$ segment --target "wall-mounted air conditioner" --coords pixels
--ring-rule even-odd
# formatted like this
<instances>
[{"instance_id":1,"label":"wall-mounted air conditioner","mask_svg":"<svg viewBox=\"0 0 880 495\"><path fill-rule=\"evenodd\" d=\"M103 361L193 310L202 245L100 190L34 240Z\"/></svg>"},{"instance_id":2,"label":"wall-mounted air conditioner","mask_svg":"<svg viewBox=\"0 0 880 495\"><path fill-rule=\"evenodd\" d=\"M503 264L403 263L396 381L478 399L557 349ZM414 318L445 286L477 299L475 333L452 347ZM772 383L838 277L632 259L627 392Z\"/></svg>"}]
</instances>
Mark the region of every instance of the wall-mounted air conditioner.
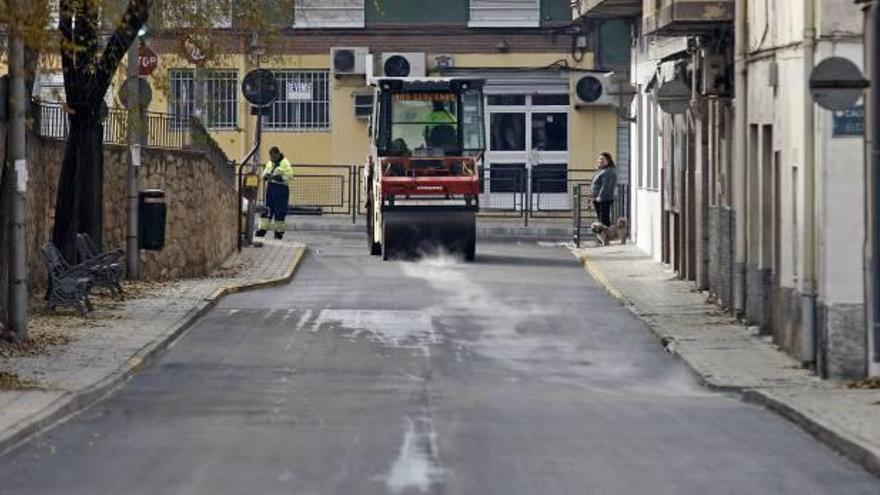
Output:
<instances>
[{"instance_id":1,"label":"wall-mounted air conditioner","mask_svg":"<svg viewBox=\"0 0 880 495\"><path fill-rule=\"evenodd\" d=\"M369 49L365 47L335 47L331 49L331 65L333 76L352 75L365 75L367 71L367 56Z\"/></svg>"},{"instance_id":2,"label":"wall-mounted air conditioner","mask_svg":"<svg viewBox=\"0 0 880 495\"><path fill-rule=\"evenodd\" d=\"M575 76L572 82L572 90L576 107L603 106L618 106L618 99L611 93L614 86L612 79L613 73L582 73Z\"/></svg>"},{"instance_id":3,"label":"wall-mounted air conditioner","mask_svg":"<svg viewBox=\"0 0 880 495\"><path fill-rule=\"evenodd\" d=\"M426 53L408 53L383 53L381 59L381 65L379 73L384 77L426 77Z\"/></svg>"},{"instance_id":4,"label":"wall-mounted air conditioner","mask_svg":"<svg viewBox=\"0 0 880 495\"><path fill-rule=\"evenodd\" d=\"M728 81L727 65L726 56L719 54L704 54L701 66L701 93L704 95L723 96L728 94L730 85Z\"/></svg>"},{"instance_id":5,"label":"wall-mounted air conditioner","mask_svg":"<svg viewBox=\"0 0 880 495\"><path fill-rule=\"evenodd\" d=\"M357 119L362 119L366 120L370 118L372 114L374 97L373 92L356 92L352 94L354 114Z\"/></svg>"}]
</instances>

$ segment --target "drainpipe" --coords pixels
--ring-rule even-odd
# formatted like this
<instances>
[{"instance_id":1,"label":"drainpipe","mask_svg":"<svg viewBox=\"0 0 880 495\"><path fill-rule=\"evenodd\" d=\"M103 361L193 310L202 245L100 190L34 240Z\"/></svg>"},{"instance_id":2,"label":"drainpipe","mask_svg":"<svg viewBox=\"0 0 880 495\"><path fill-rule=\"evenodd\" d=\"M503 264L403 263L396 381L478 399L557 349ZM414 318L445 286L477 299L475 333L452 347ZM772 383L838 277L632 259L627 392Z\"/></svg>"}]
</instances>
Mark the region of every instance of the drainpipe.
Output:
<instances>
[{"instance_id":1,"label":"drainpipe","mask_svg":"<svg viewBox=\"0 0 880 495\"><path fill-rule=\"evenodd\" d=\"M880 189L878 185L880 181L880 0L875 0L868 16L866 25L867 43L866 67L871 85L868 94L867 108L868 112L867 157L868 214L867 265L869 272L867 279L869 283L866 300L868 308L869 333L868 374L872 376L880 376Z\"/></svg>"},{"instance_id":2,"label":"drainpipe","mask_svg":"<svg viewBox=\"0 0 880 495\"><path fill-rule=\"evenodd\" d=\"M733 267L733 289L731 309L738 314L742 314L745 309L745 268L747 253L746 220L746 203L747 193L746 189L747 147L746 138L748 93L746 56L747 44L747 14L745 1L735 1L735 52L734 56L735 74L734 143L734 160L732 173L733 191L733 208L735 215L735 263Z\"/></svg>"},{"instance_id":3,"label":"drainpipe","mask_svg":"<svg viewBox=\"0 0 880 495\"><path fill-rule=\"evenodd\" d=\"M804 114L803 123L803 157L802 169L799 175L800 181L801 214L802 224L798 259L800 264L799 289L801 305L800 359L802 363L816 363L816 326L815 315L816 311L815 248L816 244L815 213L815 113L813 97L807 87L815 62L815 0L804 0L803 63L803 72L802 79L804 86L802 105Z\"/></svg>"}]
</instances>

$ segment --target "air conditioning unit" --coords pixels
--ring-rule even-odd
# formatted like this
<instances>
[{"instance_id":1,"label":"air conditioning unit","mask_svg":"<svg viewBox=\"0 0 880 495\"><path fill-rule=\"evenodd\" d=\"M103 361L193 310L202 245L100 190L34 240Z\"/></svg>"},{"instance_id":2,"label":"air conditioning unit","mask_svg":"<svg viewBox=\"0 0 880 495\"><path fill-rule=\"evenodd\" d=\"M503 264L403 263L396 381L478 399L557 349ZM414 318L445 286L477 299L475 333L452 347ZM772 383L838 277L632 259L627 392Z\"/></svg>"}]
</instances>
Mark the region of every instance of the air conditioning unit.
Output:
<instances>
[{"instance_id":1,"label":"air conditioning unit","mask_svg":"<svg viewBox=\"0 0 880 495\"><path fill-rule=\"evenodd\" d=\"M332 72L334 76L351 75L365 75L367 71L367 56L370 50L365 47L335 47L331 49L331 56Z\"/></svg>"},{"instance_id":2,"label":"air conditioning unit","mask_svg":"<svg viewBox=\"0 0 880 495\"><path fill-rule=\"evenodd\" d=\"M575 107L606 106L617 106L618 100L616 96L611 93L615 85L612 80L613 73L597 73L585 73L577 74L572 82L572 86L574 95Z\"/></svg>"},{"instance_id":3,"label":"air conditioning unit","mask_svg":"<svg viewBox=\"0 0 880 495\"><path fill-rule=\"evenodd\" d=\"M384 77L426 77L426 53L408 53L383 53L381 59L381 65L379 73Z\"/></svg>"},{"instance_id":4,"label":"air conditioning unit","mask_svg":"<svg viewBox=\"0 0 880 495\"><path fill-rule=\"evenodd\" d=\"M701 66L701 87L703 95L722 96L728 93L729 86L727 71L727 62L724 55L712 54L714 55L704 55Z\"/></svg>"},{"instance_id":5,"label":"air conditioning unit","mask_svg":"<svg viewBox=\"0 0 880 495\"><path fill-rule=\"evenodd\" d=\"M373 103L374 97L372 92L364 92L362 93L355 93L352 95L354 114L357 119L368 119L371 117L373 109Z\"/></svg>"}]
</instances>

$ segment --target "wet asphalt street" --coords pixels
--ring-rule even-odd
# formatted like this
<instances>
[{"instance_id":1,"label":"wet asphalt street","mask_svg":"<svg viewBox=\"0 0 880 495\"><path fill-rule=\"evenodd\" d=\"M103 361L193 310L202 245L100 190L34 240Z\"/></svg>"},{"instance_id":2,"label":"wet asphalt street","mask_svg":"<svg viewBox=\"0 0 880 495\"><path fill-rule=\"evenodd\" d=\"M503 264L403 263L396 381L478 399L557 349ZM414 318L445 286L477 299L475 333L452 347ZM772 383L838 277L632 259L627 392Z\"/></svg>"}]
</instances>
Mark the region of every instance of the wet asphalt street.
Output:
<instances>
[{"instance_id":1,"label":"wet asphalt street","mask_svg":"<svg viewBox=\"0 0 880 495\"><path fill-rule=\"evenodd\" d=\"M314 235L304 237L311 250L292 285L229 297L115 395L0 460L0 494L460 494L464 495L647 494L879 494L880 482L771 412L698 387L680 364L663 351L645 327L593 282L565 249L551 245L480 243L475 265L437 258L416 263L388 262L367 255L362 234Z\"/></svg>"}]
</instances>

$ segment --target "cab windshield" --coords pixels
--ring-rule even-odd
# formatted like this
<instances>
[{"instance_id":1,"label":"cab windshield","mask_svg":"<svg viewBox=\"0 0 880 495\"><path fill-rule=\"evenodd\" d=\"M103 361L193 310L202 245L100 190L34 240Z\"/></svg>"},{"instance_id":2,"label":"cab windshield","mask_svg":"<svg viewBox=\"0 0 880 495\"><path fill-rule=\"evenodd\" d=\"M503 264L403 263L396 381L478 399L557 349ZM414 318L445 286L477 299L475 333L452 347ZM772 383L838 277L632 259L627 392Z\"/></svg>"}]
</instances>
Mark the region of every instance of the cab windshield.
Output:
<instances>
[{"instance_id":1,"label":"cab windshield","mask_svg":"<svg viewBox=\"0 0 880 495\"><path fill-rule=\"evenodd\" d=\"M399 93L392 96L392 118L391 145L392 151L420 155L445 154L459 149L458 140L458 103L455 93Z\"/></svg>"},{"instance_id":2,"label":"cab windshield","mask_svg":"<svg viewBox=\"0 0 880 495\"><path fill-rule=\"evenodd\" d=\"M377 136L377 147L382 155L389 156L423 158L432 158L481 153L483 146L483 124L480 91L448 92L433 92L388 92L381 95L379 112L380 126Z\"/></svg>"}]
</instances>

